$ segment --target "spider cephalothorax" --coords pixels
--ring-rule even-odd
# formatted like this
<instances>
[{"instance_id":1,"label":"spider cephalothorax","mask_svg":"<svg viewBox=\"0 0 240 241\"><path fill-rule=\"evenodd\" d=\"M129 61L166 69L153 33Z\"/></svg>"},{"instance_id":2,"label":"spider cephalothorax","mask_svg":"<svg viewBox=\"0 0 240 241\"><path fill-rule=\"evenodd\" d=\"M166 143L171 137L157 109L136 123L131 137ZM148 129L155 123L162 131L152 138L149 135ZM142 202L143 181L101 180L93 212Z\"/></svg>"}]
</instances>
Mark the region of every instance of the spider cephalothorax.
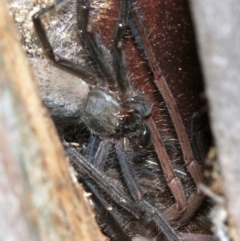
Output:
<instances>
[{"instance_id":1,"label":"spider cephalothorax","mask_svg":"<svg viewBox=\"0 0 240 241\"><path fill-rule=\"evenodd\" d=\"M110 95L106 91L100 90L94 90L90 91L81 119L91 131L95 134L103 137L126 136L132 136L136 134L136 131L140 135L138 140L142 140L141 136L145 135L146 129L150 129L143 123L143 118L149 116L151 111L151 103L145 98L140 96L136 96L128 98L122 102Z\"/></svg>"},{"instance_id":2,"label":"spider cephalothorax","mask_svg":"<svg viewBox=\"0 0 240 241\"><path fill-rule=\"evenodd\" d=\"M130 240L134 237L142 236L149 239L162 240L163 236L170 241L179 241L181 236L186 240L193 240L194 234L186 233L187 228L181 232L175 230L188 222L202 203L204 196L198 189L197 185L203 181L203 176L199 164L196 160L185 125L173 95L158 64L158 60L150 45L149 37L152 33L147 34L137 4L142 4L137 1L124 0L120 1L118 20L116 24L110 50L101 45L101 40L88 20L91 10L89 0L77 0L76 5L76 31L91 67L91 71L76 64L67 59L55 55L41 20L43 15L54 8L54 6L45 8L33 16L34 24L47 55L56 64L81 77L93 87L85 98L84 107L79 115L79 122L74 126L83 125L89 130L88 148L81 148L81 137L78 141L80 147L76 148L65 143L66 151L78 175L79 180L83 183L86 189L91 192L98 218L103 229L113 240ZM126 61L123 44L126 30L131 31L135 40L135 50L142 51L143 61L146 65L147 73L151 68L151 75L155 76L151 83L133 83L129 80L126 69ZM200 232L197 236L199 241L211 241L215 239L210 235L205 235ZM169 127L160 129L161 123L155 118L159 116L163 118L167 116L166 124ZM160 98L165 107L165 114L159 113L160 103ZM158 95L149 95L150 91L158 91ZM60 0L55 5L60 5L66 1ZM152 7L158 1L151 1ZM118 1L112 1L118 6ZM128 56L132 53L130 47ZM159 134L165 132L165 136ZM176 151L172 153L171 148Z\"/></svg>"}]
</instances>

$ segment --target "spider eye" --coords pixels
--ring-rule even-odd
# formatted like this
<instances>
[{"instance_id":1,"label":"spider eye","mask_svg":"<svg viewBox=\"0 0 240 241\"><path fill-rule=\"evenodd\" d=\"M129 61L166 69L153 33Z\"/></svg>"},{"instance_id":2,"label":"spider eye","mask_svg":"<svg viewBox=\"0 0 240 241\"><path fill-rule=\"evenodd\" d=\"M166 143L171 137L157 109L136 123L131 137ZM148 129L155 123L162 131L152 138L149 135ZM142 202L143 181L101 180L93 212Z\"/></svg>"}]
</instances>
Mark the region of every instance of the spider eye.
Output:
<instances>
[{"instance_id":1,"label":"spider eye","mask_svg":"<svg viewBox=\"0 0 240 241\"><path fill-rule=\"evenodd\" d=\"M148 125L144 124L143 125L138 137L138 143L141 148L144 147L148 146L151 142L151 131Z\"/></svg>"}]
</instances>

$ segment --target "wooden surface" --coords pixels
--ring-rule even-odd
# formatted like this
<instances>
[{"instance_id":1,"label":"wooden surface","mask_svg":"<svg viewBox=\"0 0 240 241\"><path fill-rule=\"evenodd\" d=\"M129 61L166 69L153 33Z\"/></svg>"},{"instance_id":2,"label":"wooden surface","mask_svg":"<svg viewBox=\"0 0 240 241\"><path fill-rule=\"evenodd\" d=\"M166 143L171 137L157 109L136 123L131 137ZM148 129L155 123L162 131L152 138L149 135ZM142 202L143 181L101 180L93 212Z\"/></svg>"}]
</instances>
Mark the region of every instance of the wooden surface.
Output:
<instances>
[{"instance_id":1,"label":"wooden surface","mask_svg":"<svg viewBox=\"0 0 240 241\"><path fill-rule=\"evenodd\" d=\"M54 241L65 240L106 240L100 232L95 222L93 213L89 207L87 199L83 195L83 191L79 185L73 182L70 174L72 171L67 160L53 124L46 109L40 100L38 92L29 70L29 65L21 47L18 36L8 11L6 0L0 0L0 113L0 201L0 240L49 240Z\"/></svg>"}]
</instances>

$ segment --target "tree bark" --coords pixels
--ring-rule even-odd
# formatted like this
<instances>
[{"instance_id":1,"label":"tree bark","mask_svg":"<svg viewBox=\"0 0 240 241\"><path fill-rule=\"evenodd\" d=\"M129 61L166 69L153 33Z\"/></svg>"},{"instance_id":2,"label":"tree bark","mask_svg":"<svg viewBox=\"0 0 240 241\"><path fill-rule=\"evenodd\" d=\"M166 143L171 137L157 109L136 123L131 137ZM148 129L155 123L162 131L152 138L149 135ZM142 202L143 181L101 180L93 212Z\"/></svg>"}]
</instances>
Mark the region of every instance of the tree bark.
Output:
<instances>
[{"instance_id":1,"label":"tree bark","mask_svg":"<svg viewBox=\"0 0 240 241\"><path fill-rule=\"evenodd\" d=\"M0 176L0 240L49 240L53 241L66 240L107 240L100 232L91 209L81 187L71 177L73 171L68 162L53 123L41 100L36 86L33 80L27 59L23 51L14 25L9 13L7 4L5 0L0 0L0 106Z\"/></svg>"},{"instance_id":2,"label":"tree bark","mask_svg":"<svg viewBox=\"0 0 240 241\"><path fill-rule=\"evenodd\" d=\"M222 1L206 0L192 0L191 2L196 29L197 39L199 46L199 51L206 83L206 92L210 108L211 125L215 139L218 159L221 167L223 180L223 190L229 215L229 221L231 228L231 234L234 241L240 240L240 182L240 178L239 174L240 168L239 154L240 140L240 124L239 120L240 116L239 100L240 92L240 73L239 69L240 63L240 34L239 30L240 16L239 0Z\"/></svg>"}]
</instances>

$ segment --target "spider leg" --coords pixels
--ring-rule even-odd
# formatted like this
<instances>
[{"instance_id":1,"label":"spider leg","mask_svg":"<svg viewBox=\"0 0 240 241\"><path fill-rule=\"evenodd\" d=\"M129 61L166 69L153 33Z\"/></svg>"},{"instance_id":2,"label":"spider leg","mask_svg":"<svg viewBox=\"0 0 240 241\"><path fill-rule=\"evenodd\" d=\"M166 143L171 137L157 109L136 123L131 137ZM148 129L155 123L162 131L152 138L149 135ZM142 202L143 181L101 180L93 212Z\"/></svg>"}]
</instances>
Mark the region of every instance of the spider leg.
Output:
<instances>
[{"instance_id":1,"label":"spider leg","mask_svg":"<svg viewBox=\"0 0 240 241\"><path fill-rule=\"evenodd\" d=\"M137 202L142 201L143 199L143 195L136 181L136 180L132 165L131 164L131 158L130 160L129 155L126 154L127 152L122 145L122 143L118 143L115 147L118 158L121 168L121 170L130 193L133 199Z\"/></svg>"},{"instance_id":2,"label":"spider leg","mask_svg":"<svg viewBox=\"0 0 240 241\"><path fill-rule=\"evenodd\" d=\"M92 162L97 151L100 143L100 139L95 135L91 135L90 138L89 144L85 153L84 152L84 156L87 157L85 158Z\"/></svg>"},{"instance_id":3,"label":"spider leg","mask_svg":"<svg viewBox=\"0 0 240 241\"><path fill-rule=\"evenodd\" d=\"M90 138L90 141L86 151L86 153L84 153L85 158L90 161L90 162L98 171L103 172L105 163L106 163L110 148L112 144L111 143L109 140L105 140L101 141L98 137L98 136L92 134Z\"/></svg>"},{"instance_id":4,"label":"spider leg","mask_svg":"<svg viewBox=\"0 0 240 241\"><path fill-rule=\"evenodd\" d=\"M105 163L106 163L109 152L111 145L110 141L106 140L103 140L100 144L100 145L97 151L94 159L93 164L95 167L96 168L101 172L103 172Z\"/></svg>"},{"instance_id":5,"label":"spider leg","mask_svg":"<svg viewBox=\"0 0 240 241\"><path fill-rule=\"evenodd\" d=\"M44 8L35 14L32 17L35 29L38 35L45 52L49 59L53 61L56 65L69 71L81 78L83 78L86 80L91 79L95 79L96 77L91 73L86 70L86 68L77 65L72 62L60 57L56 55L55 54L53 49L49 41L43 25L41 19L42 16L53 9L58 5L65 1L66 0L57 0L55 5Z\"/></svg>"},{"instance_id":6,"label":"spider leg","mask_svg":"<svg viewBox=\"0 0 240 241\"><path fill-rule=\"evenodd\" d=\"M183 121L177 107L177 105L166 81L158 65L144 29L142 21L140 15L134 7L132 14L139 31L142 43L144 47L150 65L152 70L155 77L154 81L159 91L163 97L167 107L177 134L182 151L184 159L185 164L188 171L192 177L196 185L197 186L201 183L204 183L203 175L200 167L198 163L195 158ZM193 215L198 208L204 197L203 193L196 187L196 189L190 198L192 200L191 204L188 199L187 205L181 206L185 208L189 218ZM174 188L173 194L178 202L182 201L178 199L178 195L182 197L181 191L182 193L183 189ZM169 160L166 164L170 169L171 164ZM165 173L165 175L173 174L168 170Z\"/></svg>"},{"instance_id":7,"label":"spider leg","mask_svg":"<svg viewBox=\"0 0 240 241\"><path fill-rule=\"evenodd\" d=\"M88 0L77 0L77 15L78 31L79 37L85 49L88 53L93 59L97 65L99 69L101 75L107 83L109 88L112 90L117 90L117 84L115 75L110 65L101 48L98 47L100 41L96 39L96 35L92 27L88 22L89 18L90 5Z\"/></svg>"},{"instance_id":8,"label":"spider leg","mask_svg":"<svg viewBox=\"0 0 240 241\"><path fill-rule=\"evenodd\" d=\"M127 26L128 26L128 22L132 1L130 0L122 0L121 3L119 20L117 26L115 30L114 38L113 55L113 64L114 70L116 74L116 78L121 94L121 95L128 94L126 93L129 88L129 82L127 78L125 62L124 61L122 49L123 47L123 43L122 39Z\"/></svg>"},{"instance_id":9,"label":"spider leg","mask_svg":"<svg viewBox=\"0 0 240 241\"><path fill-rule=\"evenodd\" d=\"M139 205L144 212L145 214L145 219L150 222L154 222L155 225L162 231L166 238L170 241L180 241L180 240L175 232L168 223L158 211L158 210L147 202L145 201L141 202L139 202Z\"/></svg>"}]
</instances>

